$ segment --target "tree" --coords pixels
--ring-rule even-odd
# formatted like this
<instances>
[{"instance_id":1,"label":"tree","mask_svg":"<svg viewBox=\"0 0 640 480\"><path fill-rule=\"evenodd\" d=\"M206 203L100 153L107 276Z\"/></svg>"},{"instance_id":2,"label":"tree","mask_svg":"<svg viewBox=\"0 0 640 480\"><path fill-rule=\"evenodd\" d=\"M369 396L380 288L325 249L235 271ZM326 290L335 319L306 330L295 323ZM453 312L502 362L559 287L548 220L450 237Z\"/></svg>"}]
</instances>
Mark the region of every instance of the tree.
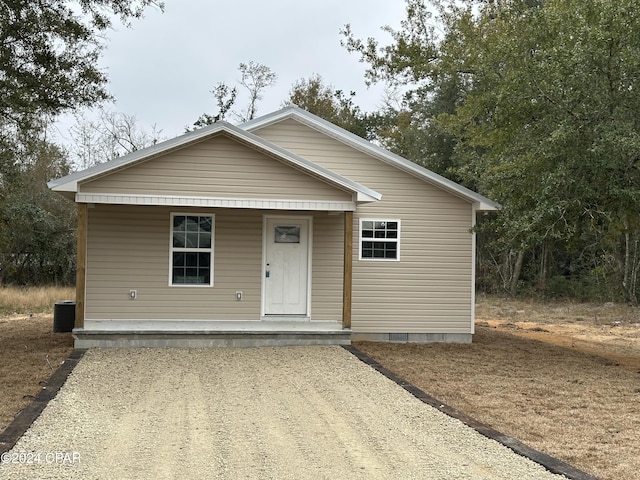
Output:
<instances>
[{"instance_id":1,"label":"tree","mask_svg":"<svg viewBox=\"0 0 640 480\"><path fill-rule=\"evenodd\" d=\"M395 85L410 86L414 88L423 88L432 84L433 76L439 55L437 32L434 14L424 0L406 0L406 12L407 18L401 22L401 30L395 30L389 26L385 26L381 29L391 36L393 41L390 45L382 46L375 38L369 38L365 41L355 38L349 23L340 31L343 38L341 44L349 51L360 55L361 61L370 65L365 73L365 82L370 85L377 82L384 81Z\"/></svg>"},{"instance_id":2,"label":"tree","mask_svg":"<svg viewBox=\"0 0 640 480\"><path fill-rule=\"evenodd\" d=\"M162 2L153 0L82 0L75 2L52 0L7 0L0 3L0 259L4 279L18 284L73 281L75 242L75 211L73 203L49 191L45 181L69 173L70 166L65 152L48 141L46 135L48 123L59 114L82 107L90 107L110 98L106 89L107 77L96 63L105 45L103 37L110 27L114 18L118 18L125 24L141 16L148 6L163 8Z\"/></svg>"},{"instance_id":3,"label":"tree","mask_svg":"<svg viewBox=\"0 0 640 480\"><path fill-rule=\"evenodd\" d=\"M161 139L161 132L156 125L152 125L151 130L147 131L137 123L135 116L117 112L100 109L98 119L91 119L79 114L76 120L76 124L71 130L71 135L74 142L72 149L75 164L81 169L85 169L97 164L106 162L118 157L158 143Z\"/></svg>"},{"instance_id":4,"label":"tree","mask_svg":"<svg viewBox=\"0 0 640 480\"><path fill-rule=\"evenodd\" d=\"M437 120L440 114L453 114L466 96L466 89L457 74L441 77L433 86L408 91L399 102L387 102L380 116L381 120L377 133L377 138L382 145L395 153L437 173L446 176L471 188L476 188L471 181L458 175L454 155L456 140L452 134L442 129Z\"/></svg>"},{"instance_id":5,"label":"tree","mask_svg":"<svg viewBox=\"0 0 640 480\"><path fill-rule=\"evenodd\" d=\"M354 102L355 92L351 92L347 97L342 90L335 89L330 85L325 85L320 75L316 74L307 79L301 79L295 82L290 91L288 100L284 102L285 105L294 104L328 121L364 138L371 139L375 136L376 123L373 116L365 114Z\"/></svg>"},{"instance_id":6,"label":"tree","mask_svg":"<svg viewBox=\"0 0 640 480\"><path fill-rule=\"evenodd\" d=\"M631 1L608 2L599 0L575 1L548 0L537 4L520 1L483 7L475 19L469 10L451 15L450 29L455 32L442 47L448 68L471 73L473 89L457 112L446 120L447 127L461 140L457 153L472 176L483 170L484 184L490 195L505 206L500 220L509 243L523 250L540 252L539 285L544 288L548 271L549 256L558 242L566 247L586 239L602 246L599 257L616 257L620 285L627 300L637 302L637 285L640 193L640 123L636 113L640 104L640 17Z\"/></svg>"},{"instance_id":7,"label":"tree","mask_svg":"<svg viewBox=\"0 0 640 480\"><path fill-rule=\"evenodd\" d=\"M70 170L66 155L61 149L42 138L36 139L32 137L22 141L15 141L13 145L21 145L20 154L21 163L11 163L17 174L9 178L2 175L3 182L0 187L0 275L4 282L18 284L44 284L51 283L68 284L73 282L75 270L76 212L74 203L50 191L45 184L48 180L68 174Z\"/></svg>"},{"instance_id":8,"label":"tree","mask_svg":"<svg viewBox=\"0 0 640 480\"><path fill-rule=\"evenodd\" d=\"M240 114L240 120L244 122L248 121L254 118L257 111L257 102L263 98L263 90L268 87L272 86L276 83L277 75L264 65L251 61L247 64L242 63L238 66L241 73L240 84L249 92L249 100L247 108Z\"/></svg>"},{"instance_id":9,"label":"tree","mask_svg":"<svg viewBox=\"0 0 640 480\"><path fill-rule=\"evenodd\" d=\"M401 27L398 31L387 25L381 29L391 36L394 42L382 47L377 39L369 38L365 41L358 39L354 36L350 25L346 25L341 32L343 39L341 43L347 50L360 56L360 60L369 65L365 73L365 81L369 84L383 82L395 89L400 88L404 93L401 99L387 103L378 115L376 138L386 148L429 169L458 181L466 181L455 173L453 155L455 140L451 134L441 129L437 123L437 116L442 113L453 113L466 94L467 88L463 77L456 73L443 72L439 66L441 54L440 50L439 21L434 12L440 4L435 2L432 8L422 0L408 0L406 10L407 18L401 22Z\"/></svg>"},{"instance_id":10,"label":"tree","mask_svg":"<svg viewBox=\"0 0 640 480\"><path fill-rule=\"evenodd\" d=\"M308 79L300 79L294 83L289 93L289 99L283 103L286 105L294 104L320 117L333 122L339 118L339 104L332 86L325 85L320 74L314 74Z\"/></svg>"},{"instance_id":11,"label":"tree","mask_svg":"<svg viewBox=\"0 0 640 480\"><path fill-rule=\"evenodd\" d=\"M496 264L511 265L511 274L503 276L511 290L518 282L518 268L522 268L523 276L545 291L551 276L577 274L583 280L596 276L611 284L615 274L621 298L638 302L637 284L640 256L640 189L640 121L636 115L640 102L640 16L632 0L610 2L603 0L514 0L502 2L431 2L407 0L407 17L398 32L386 27L394 42L382 48L374 39L363 42L354 38L347 26L344 32L346 48L359 54L370 66L366 76L371 81L385 80L409 84L410 95L419 101L407 104L413 119L433 101L447 79L455 79L461 87L454 109L431 115L428 123L453 139L452 163L448 170L503 205L502 212L487 222L487 245L494 245Z\"/></svg>"},{"instance_id":12,"label":"tree","mask_svg":"<svg viewBox=\"0 0 640 480\"><path fill-rule=\"evenodd\" d=\"M263 98L263 90L276 84L277 76L269 67L255 62L251 61L247 64L240 62L239 69L241 76L239 83L247 92L249 96L246 108L238 112L232 110L236 102L238 95L238 88L228 86L223 82L219 82L211 92L214 96L218 110L218 114L212 115L204 112L192 125L196 128L200 128L224 120L228 113L232 113L239 122L245 122L254 118L257 111L258 102ZM189 131L191 130L188 126L185 130Z\"/></svg>"},{"instance_id":13,"label":"tree","mask_svg":"<svg viewBox=\"0 0 640 480\"><path fill-rule=\"evenodd\" d=\"M231 88L220 81L210 93L214 95L218 109L218 113L214 115L203 113L193 124L197 129L224 120L226 115L231 109L236 101L237 93L237 88L235 87Z\"/></svg>"},{"instance_id":14,"label":"tree","mask_svg":"<svg viewBox=\"0 0 640 480\"><path fill-rule=\"evenodd\" d=\"M27 128L40 118L56 116L62 112L83 106L91 106L109 98L106 88L107 76L96 64L103 47L101 35L111 27L113 14L126 23L131 19L141 17L145 8L151 5L163 8L162 2L151 0L84 0L72 3L55 0L10 0L0 3L0 100L0 116L5 124L11 124L20 128Z\"/></svg>"}]
</instances>

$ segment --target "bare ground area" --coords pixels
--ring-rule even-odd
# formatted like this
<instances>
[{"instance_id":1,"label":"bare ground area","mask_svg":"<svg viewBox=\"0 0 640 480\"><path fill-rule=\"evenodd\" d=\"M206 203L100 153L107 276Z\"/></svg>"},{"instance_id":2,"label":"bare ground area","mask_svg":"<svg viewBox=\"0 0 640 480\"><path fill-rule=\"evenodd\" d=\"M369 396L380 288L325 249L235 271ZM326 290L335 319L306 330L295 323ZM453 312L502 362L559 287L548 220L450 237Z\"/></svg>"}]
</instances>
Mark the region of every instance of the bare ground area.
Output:
<instances>
[{"instance_id":1,"label":"bare ground area","mask_svg":"<svg viewBox=\"0 0 640 480\"><path fill-rule=\"evenodd\" d=\"M494 298L480 299L477 310L477 332L471 345L432 344L425 345L358 343L357 347L391 370L442 401L482 422L535 448L558 458L602 479L640 479L640 328L638 308L615 304L598 305L563 303L520 302Z\"/></svg>"},{"instance_id":2,"label":"bare ground area","mask_svg":"<svg viewBox=\"0 0 640 480\"><path fill-rule=\"evenodd\" d=\"M7 480L48 479L170 479L187 477L193 479L348 479L376 480L403 479L510 480L561 480L561 476L552 473L419 400L338 346L196 349L92 349L84 355L60 391L0 465L0 477ZM22 452L52 452L69 452L70 462L62 464L10 462Z\"/></svg>"},{"instance_id":3,"label":"bare ground area","mask_svg":"<svg viewBox=\"0 0 640 480\"><path fill-rule=\"evenodd\" d=\"M640 313L637 308L614 304L594 305L589 304L524 302L493 298L479 298L477 309L477 332L472 345L417 345L358 343L358 347L400 376L409 380L425 391L465 413L544 452L555 456L602 479L640 478ZM71 334L53 334L51 314L0 316L0 429L4 428L42 387L43 383L72 349Z\"/></svg>"},{"instance_id":4,"label":"bare ground area","mask_svg":"<svg viewBox=\"0 0 640 480\"><path fill-rule=\"evenodd\" d=\"M70 333L52 333L53 323L52 314L15 314L0 316L0 432L12 422L17 413L30 403L44 386L51 375L69 355L73 348L73 341Z\"/></svg>"}]
</instances>

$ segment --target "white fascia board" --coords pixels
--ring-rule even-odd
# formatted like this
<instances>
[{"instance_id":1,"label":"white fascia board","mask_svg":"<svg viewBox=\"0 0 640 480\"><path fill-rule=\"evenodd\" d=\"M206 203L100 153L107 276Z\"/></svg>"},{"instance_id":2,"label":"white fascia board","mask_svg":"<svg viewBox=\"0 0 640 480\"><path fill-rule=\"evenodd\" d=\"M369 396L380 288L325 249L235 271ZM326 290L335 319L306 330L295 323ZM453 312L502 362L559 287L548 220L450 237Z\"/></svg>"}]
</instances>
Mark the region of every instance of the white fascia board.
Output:
<instances>
[{"instance_id":1,"label":"white fascia board","mask_svg":"<svg viewBox=\"0 0 640 480\"><path fill-rule=\"evenodd\" d=\"M359 204L366 203L370 203L379 201L381 198L381 196L375 197L368 195L366 193L358 192L357 192L353 195L355 195L355 201Z\"/></svg>"}]
</instances>

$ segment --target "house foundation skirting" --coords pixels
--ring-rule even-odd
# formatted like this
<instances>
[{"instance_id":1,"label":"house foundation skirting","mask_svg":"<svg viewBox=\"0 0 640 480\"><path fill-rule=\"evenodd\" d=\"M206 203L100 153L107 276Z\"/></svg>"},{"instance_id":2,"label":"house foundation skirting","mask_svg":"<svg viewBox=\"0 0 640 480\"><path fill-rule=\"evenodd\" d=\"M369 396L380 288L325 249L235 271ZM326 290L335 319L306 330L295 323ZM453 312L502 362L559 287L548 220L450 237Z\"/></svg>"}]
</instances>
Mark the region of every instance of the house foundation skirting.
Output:
<instances>
[{"instance_id":1,"label":"house foundation skirting","mask_svg":"<svg viewBox=\"0 0 640 480\"><path fill-rule=\"evenodd\" d=\"M351 335L351 341L366 341L377 342L400 343L472 343L472 334L468 333L376 333L354 332Z\"/></svg>"}]
</instances>

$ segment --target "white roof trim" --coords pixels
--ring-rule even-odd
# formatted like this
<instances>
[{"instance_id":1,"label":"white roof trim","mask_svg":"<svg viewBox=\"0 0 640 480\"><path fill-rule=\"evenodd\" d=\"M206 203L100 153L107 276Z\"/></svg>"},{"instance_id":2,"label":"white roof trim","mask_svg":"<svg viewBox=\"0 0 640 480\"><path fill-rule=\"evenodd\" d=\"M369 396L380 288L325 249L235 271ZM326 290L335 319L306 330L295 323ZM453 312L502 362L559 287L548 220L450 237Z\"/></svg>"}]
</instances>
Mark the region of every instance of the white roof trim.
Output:
<instances>
[{"instance_id":1,"label":"white roof trim","mask_svg":"<svg viewBox=\"0 0 640 480\"><path fill-rule=\"evenodd\" d=\"M220 122L129 154L79 172L48 182L49 189L60 192L78 192L78 184L118 170L139 162L182 148L220 133L226 133L237 140L265 153L272 155L291 166L350 192L356 194L358 201L378 201L383 197L380 193L329 170L304 158L294 154L255 135L225 122Z\"/></svg>"},{"instance_id":2,"label":"white roof trim","mask_svg":"<svg viewBox=\"0 0 640 480\"><path fill-rule=\"evenodd\" d=\"M77 193L75 199L79 203L108 204L141 205L185 207L243 208L250 209L291 210L334 211L356 211L356 202L321 200L310 200L255 198L234 198L212 197L128 194L92 193Z\"/></svg>"},{"instance_id":3,"label":"white roof trim","mask_svg":"<svg viewBox=\"0 0 640 480\"><path fill-rule=\"evenodd\" d=\"M494 211L500 208L498 204L487 198L467 188L395 154L333 124L292 104L280 110L255 119L238 126L250 132L286 119L294 119L320 132L344 143L354 148L437 186L473 203L476 211Z\"/></svg>"}]
</instances>

